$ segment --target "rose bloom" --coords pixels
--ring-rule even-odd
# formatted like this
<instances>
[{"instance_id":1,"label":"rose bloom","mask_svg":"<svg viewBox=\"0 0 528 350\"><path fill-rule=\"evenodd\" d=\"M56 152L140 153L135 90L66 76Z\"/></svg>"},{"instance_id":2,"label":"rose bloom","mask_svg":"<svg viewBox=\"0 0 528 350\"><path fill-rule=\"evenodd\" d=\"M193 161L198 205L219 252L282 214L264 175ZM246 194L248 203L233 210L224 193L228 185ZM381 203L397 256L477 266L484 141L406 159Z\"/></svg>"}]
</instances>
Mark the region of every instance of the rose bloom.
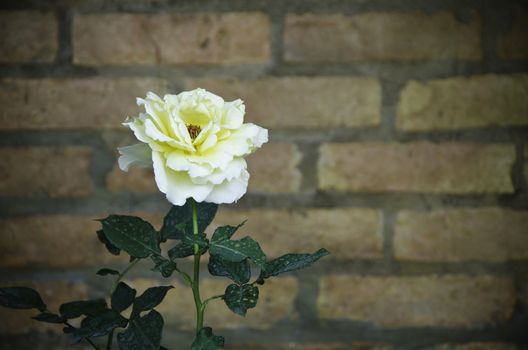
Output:
<instances>
[{"instance_id":1,"label":"rose bloom","mask_svg":"<svg viewBox=\"0 0 528 350\"><path fill-rule=\"evenodd\" d=\"M144 106L146 113L142 113L137 117L126 119L123 125L130 128L140 143L118 149L121 155L118 162L120 169L127 172L130 166L153 167L157 185L160 191L166 194L167 200L176 205L183 205L187 198L192 198L198 202L231 203L242 197L246 193L249 177L245 157L268 141L268 134L267 130L251 123L244 123L245 106L240 99L226 103L222 98L203 89L196 89L175 95L165 95L162 99L150 91L144 99L138 98L137 103Z\"/></svg>"}]
</instances>

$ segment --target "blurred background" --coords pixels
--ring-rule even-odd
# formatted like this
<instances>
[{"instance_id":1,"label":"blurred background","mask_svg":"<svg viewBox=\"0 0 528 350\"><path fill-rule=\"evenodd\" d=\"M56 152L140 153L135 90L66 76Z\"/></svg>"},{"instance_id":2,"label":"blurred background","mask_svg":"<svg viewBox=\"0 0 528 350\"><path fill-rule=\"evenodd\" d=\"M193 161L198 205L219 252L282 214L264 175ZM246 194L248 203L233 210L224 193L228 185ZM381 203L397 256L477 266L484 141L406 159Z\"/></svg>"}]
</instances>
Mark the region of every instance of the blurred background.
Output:
<instances>
[{"instance_id":1,"label":"blurred background","mask_svg":"<svg viewBox=\"0 0 528 350\"><path fill-rule=\"evenodd\" d=\"M246 120L270 128L270 142L249 159L251 178L248 194L235 205L222 205L214 225L248 221L240 232L256 237L271 258L290 251L309 252L324 246L333 254L311 269L294 273L262 287L259 303L244 319L230 312L221 301L212 302L205 323L227 338L226 349L366 350L371 349L504 350L528 348L528 1L448 0L247 0L111 0L37 1L2 1L0 14L0 285L34 285L54 311L61 302L106 296L112 280L94 274L101 267L123 268L127 258L111 256L96 239L97 219L110 213L140 215L159 227L169 204L157 190L151 172L139 170L122 173L116 166L116 147L134 142L129 132L120 125L126 115L138 115L135 99L150 90L162 95L202 86L228 99L243 98L247 107ZM140 289L159 284L175 285L160 308L166 322L163 344L171 349L187 349L193 337L192 295L176 278L165 282L145 264L130 274L129 283ZM65 349L69 341L58 327L29 320L33 313L0 309L0 348ZM229 281L219 278L211 279L204 270L203 295L220 294Z\"/></svg>"}]
</instances>

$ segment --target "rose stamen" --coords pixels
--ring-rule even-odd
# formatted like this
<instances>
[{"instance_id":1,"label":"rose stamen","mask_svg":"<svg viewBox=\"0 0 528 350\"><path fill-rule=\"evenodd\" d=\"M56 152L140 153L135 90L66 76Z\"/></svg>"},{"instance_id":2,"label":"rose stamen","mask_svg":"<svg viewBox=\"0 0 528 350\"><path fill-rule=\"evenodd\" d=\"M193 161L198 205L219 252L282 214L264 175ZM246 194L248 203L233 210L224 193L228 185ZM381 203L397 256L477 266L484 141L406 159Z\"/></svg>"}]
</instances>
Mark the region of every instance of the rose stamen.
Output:
<instances>
[{"instance_id":1,"label":"rose stamen","mask_svg":"<svg viewBox=\"0 0 528 350\"><path fill-rule=\"evenodd\" d=\"M202 130L200 126L191 124L189 125L187 125L187 129L190 136L193 141L195 140Z\"/></svg>"}]
</instances>

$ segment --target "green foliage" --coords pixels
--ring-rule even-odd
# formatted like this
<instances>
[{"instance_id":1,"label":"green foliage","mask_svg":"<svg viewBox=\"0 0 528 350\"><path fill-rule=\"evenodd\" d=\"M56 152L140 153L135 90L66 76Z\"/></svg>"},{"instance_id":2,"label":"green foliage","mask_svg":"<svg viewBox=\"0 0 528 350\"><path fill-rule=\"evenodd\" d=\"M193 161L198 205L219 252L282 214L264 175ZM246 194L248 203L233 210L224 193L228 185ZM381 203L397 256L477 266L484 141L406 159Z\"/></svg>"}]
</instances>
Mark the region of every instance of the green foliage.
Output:
<instances>
[{"instance_id":1,"label":"green foliage","mask_svg":"<svg viewBox=\"0 0 528 350\"><path fill-rule=\"evenodd\" d=\"M93 337L100 337L109 334L114 329L120 327L127 327L128 320L115 311L107 309L103 312L96 315L88 316L82 320L80 328L74 330L72 334L74 338L74 341L78 342L84 338Z\"/></svg>"},{"instance_id":2,"label":"green foliage","mask_svg":"<svg viewBox=\"0 0 528 350\"><path fill-rule=\"evenodd\" d=\"M105 300L101 299L97 299L93 300L79 301L74 301L62 304L59 309L61 316L67 319L72 319L77 318L83 315L90 316L97 315L107 310L107 306Z\"/></svg>"},{"instance_id":3,"label":"green foliage","mask_svg":"<svg viewBox=\"0 0 528 350\"><path fill-rule=\"evenodd\" d=\"M38 321L65 325L64 332L72 335L75 341L85 340L92 345L90 338L108 335L111 348L114 331L121 328L117 335L117 342L121 350L166 349L160 345L164 322L162 316L153 309L163 301L172 286L149 287L142 295L136 297L136 291L121 280L126 273L142 259L149 258L154 262L153 271L158 271L166 279L177 271L196 293L197 284L192 282L198 273L191 276L177 267L176 259L195 255L195 267L199 265L201 255L209 251L208 269L211 275L226 277L234 282L226 287L224 295L218 295L203 301L197 296L198 329L201 327L192 345L192 350L215 350L224 347L224 337L214 335L210 327L202 327L204 307L214 299L223 299L228 308L235 313L245 317L248 310L255 307L258 301L259 289L255 284L263 284L265 279L309 266L329 253L324 248L312 254L287 254L269 261L258 243L249 236L233 240L233 236L244 223L237 226L223 226L216 228L209 241L204 231L212 221L219 205L208 203L194 203L190 200L183 206L173 206L165 217L162 229L158 233L151 224L135 216L112 215L100 220L103 228L97 232L98 238L111 254L118 255L122 250L130 255L131 264L121 272L108 268L103 268L96 272L101 276L116 276L110 299L110 308L104 299L72 301L61 305L58 314L48 311L38 292L30 288L22 287L0 288L0 305L18 309L36 309L41 312L32 318ZM163 255L160 244L168 240L180 240L167 250L168 258ZM256 281L250 283L251 275L250 260L261 270ZM198 235L193 232L193 207L197 209ZM73 326L67 320L83 317L78 328ZM132 306L129 319L120 314Z\"/></svg>"},{"instance_id":4,"label":"green foliage","mask_svg":"<svg viewBox=\"0 0 528 350\"><path fill-rule=\"evenodd\" d=\"M185 232L182 237L182 242L171 248L168 252L169 257L172 259L182 258L194 255L194 249L195 245L198 246L200 254L202 254L206 252L209 246L209 242L204 233L196 235L195 236L192 232L190 233Z\"/></svg>"},{"instance_id":5,"label":"green foliage","mask_svg":"<svg viewBox=\"0 0 528 350\"><path fill-rule=\"evenodd\" d=\"M177 264L173 261L165 258L161 256L152 255L151 258L154 261L155 265L153 269L155 271L159 271L162 275L163 277L167 278L171 276L173 272L177 269Z\"/></svg>"},{"instance_id":6,"label":"green foliage","mask_svg":"<svg viewBox=\"0 0 528 350\"><path fill-rule=\"evenodd\" d=\"M218 227L214 232L212 238L213 241L218 241L231 239L231 238L236 232L239 228L245 224L245 221L243 222L237 226L229 226L231 225L222 226Z\"/></svg>"},{"instance_id":7,"label":"green foliage","mask_svg":"<svg viewBox=\"0 0 528 350\"><path fill-rule=\"evenodd\" d=\"M213 255L217 255L228 261L237 262L243 261L244 259L248 258L261 268L264 268L266 261L266 257L259 244L250 237L246 236L240 240L218 239L219 240L212 239L210 245L210 253Z\"/></svg>"},{"instance_id":8,"label":"green foliage","mask_svg":"<svg viewBox=\"0 0 528 350\"><path fill-rule=\"evenodd\" d=\"M208 265L208 269L211 275L216 276L221 276L230 278L233 281L238 284L245 284L250 280L251 276L251 270L250 265L248 259L245 259L239 262L234 262L223 259L221 256L215 255L210 255L210 257Z\"/></svg>"},{"instance_id":9,"label":"green foliage","mask_svg":"<svg viewBox=\"0 0 528 350\"><path fill-rule=\"evenodd\" d=\"M276 276L280 274L297 270L307 267L321 258L329 254L327 250L323 248L312 254L288 254L281 256L266 263L264 268L261 272L259 279L261 283L263 280L272 276Z\"/></svg>"},{"instance_id":10,"label":"green foliage","mask_svg":"<svg viewBox=\"0 0 528 350\"><path fill-rule=\"evenodd\" d=\"M106 236L103 230L99 230L96 232L100 242L103 243L109 252L114 255L119 255L121 251L121 249L120 249L110 242Z\"/></svg>"},{"instance_id":11,"label":"green foliage","mask_svg":"<svg viewBox=\"0 0 528 350\"><path fill-rule=\"evenodd\" d=\"M252 285L246 284L241 286L236 284L230 284L226 289L224 297L224 301L231 311L242 316L245 316L248 309L255 307L258 301L259 291L258 287Z\"/></svg>"},{"instance_id":12,"label":"green foliage","mask_svg":"<svg viewBox=\"0 0 528 350\"><path fill-rule=\"evenodd\" d=\"M101 276L114 275L119 275L119 271L107 268L102 268L96 272L96 274Z\"/></svg>"},{"instance_id":13,"label":"green foliage","mask_svg":"<svg viewBox=\"0 0 528 350\"><path fill-rule=\"evenodd\" d=\"M194 247L185 243L181 242L169 250L168 253L170 259L184 258L190 256L194 255Z\"/></svg>"},{"instance_id":14,"label":"green foliage","mask_svg":"<svg viewBox=\"0 0 528 350\"><path fill-rule=\"evenodd\" d=\"M215 350L223 348L224 344L224 337L220 336L216 336L212 333L212 329L209 327L203 327L198 333L196 338L191 346L191 350Z\"/></svg>"},{"instance_id":15,"label":"green foliage","mask_svg":"<svg viewBox=\"0 0 528 350\"><path fill-rule=\"evenodd\" d=\"M194 255L194 250L195 244L198 248L198 250L202 255L207 251L209 244L208 240L205 237L205 235L189 235L185 234L182 242L171 248L168 252L170 259L184 258L190 256Z\"/></svg>"},{"instance_id":16,"label":"green foliage","mask_svg":"<svg viewBox=\"0 0 528 350\"><path fill-rule=\"evenodd\" d=\"M121 215L111 215L101 221L103 228L104 234L112 244L128 253L135 258L144 258L154 254L161 254L157 233L151 224L137 217Z\"/></svg>"},{"instance_id":17,"label":"green foliage","mask_svg":"<svg viewBox=\"0 0 528 350\"><path fill-rule=\"evenodd\" d=\"M187 233L185 233L182 242L183 244L194 248L194 246L198 246L200 253L202 254L206 252L209 245L209 241L207 239L205 234L204 233L200 233L196 235Z\"/></svg>"},{"instance_id":18,"label":"green foliage","mask_svg":"<svg viewBox=\"0 0 528 350\"><path fill-rule=\"evenodd\" d=\"M111 308L115 311L119 313L123 311L129 307L134 302L136 294L136 290L132 288L125 283L124 282L120 282L111 296Z\"/></svg>"},{"instance_id":19,"label":"green foliage","mask_svg":"<svg viewBox=\"0 0 528 350\"><path fill-rule=\"evenodd\" d=\"M162 336L162 331L164 323L162 316L156 311L152 310L146 315L142 317L132 319L128 328L122 333L118 334L117 340L120 349L133 350L156 350L160 349L160 344Z\"/></svg>"},{"instance_id":20,"label":"green foliage","mask_svg":"<svg viewBox=\"0 0 528 350\"><path fill-rule=\"evenodd\" d=\"M181 240L185 232L193 234L192 213L192 203L190 199L182 206L173 206L165 217L161 232L162 241L169 239L176 239ZM203 233L207 227L212 221L217 212L218 204L202 202L203 203L196 203L198 215L198 232Z\"/></svg>"},{"instance_id":21,"label":"green foliage","mask_svg":"<svg viewBox=\"0 0 528 350\"><path fill-rule=\"evenodd\" d=\"M37 309L43 312L46 308L46 306L41 298L39 293L35 290L31 288L25 287L8 287L4 288L0 288L0 305L10 308L17 309Z\"/></svg>"},{"instance_id":22,"label":"green foliage","mask_svg":"<svg viewBox=\"0 0 528 350\"><path fill-rule=\"evenodd\" d=\"M161 303L165 297L168 291L174 287L170 286L159 286L149 288L140 296L136 298L133 305L133 309L131 318L138 316L141 312L146 311L152 309Z\"/></svg>"},{"instance_id":23,"label":"green foliage","mask_svg":"<svg viewBox=\"0 0 528 350\"><path fill-rule=\"evenodd\" d=\"M266 257L259 244L250 237L247 236L239 240L231 240L231 238L234 234L245 222L237 226L222 226L217 228L213 234L211 240L209 247L211 256L217 256L226 261L233 262L241 262L248 258L252 260L255 264L261 268L265 266Z\"/></svg>"}]
</instances>

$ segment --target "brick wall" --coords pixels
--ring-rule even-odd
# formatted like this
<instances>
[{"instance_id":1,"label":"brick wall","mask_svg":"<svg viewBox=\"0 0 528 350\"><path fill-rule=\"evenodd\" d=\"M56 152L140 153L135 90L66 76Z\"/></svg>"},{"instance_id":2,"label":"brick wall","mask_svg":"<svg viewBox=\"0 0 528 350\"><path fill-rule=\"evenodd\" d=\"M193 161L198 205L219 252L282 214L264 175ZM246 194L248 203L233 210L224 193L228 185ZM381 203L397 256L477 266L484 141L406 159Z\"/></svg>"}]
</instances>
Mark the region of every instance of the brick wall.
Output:
<instances>
[{"instance_id":1,"label":"brick wall","mask_svg":"<svg viewBox=\"0 0 528 350\"><path fill-rule=\"evenodd\" d=\"M247 103L247 119L270 129L271 142L248 160L252 176L248 193L237 205L223 206L215 222L235 224L248 217L244 232L256 236L271 257L291 250L310 251L325 245L333 254L309 271L292 274L262 288L260 304L243 320L218 303L213 303L206 322L228 338L228 349L282 349L325 350L364 349L510 350L528 347L528 6L525 1L313 0L183 0L39 1L4 1L0 6L0 273L0 284L26 284L38 287L52 306L69 299L105 296L109 282L93 274L101 265L119 267L127 261L108 255L95 238L96 219L108 213L141 214L158 225L169 205L157 191L150 172L138 169L125 174L117 169L115 146L128 144L133 138L119 125L126 115L136 115L135 98L150 89L161 94L202 86L230 99L241 97ZM58 328L29 322L27 313L0 309L0 348L58 349L67 345ZM167 322L164 344L170 348L185 348L192 338L192 316L181 312L189 306L191 294L175 279L175 290L162 306ZM141 289L158 282L147 266L132 273L129 282ZM203 278L205 295L222 291L226 281Z\"/></svg>"}]
</instances>

